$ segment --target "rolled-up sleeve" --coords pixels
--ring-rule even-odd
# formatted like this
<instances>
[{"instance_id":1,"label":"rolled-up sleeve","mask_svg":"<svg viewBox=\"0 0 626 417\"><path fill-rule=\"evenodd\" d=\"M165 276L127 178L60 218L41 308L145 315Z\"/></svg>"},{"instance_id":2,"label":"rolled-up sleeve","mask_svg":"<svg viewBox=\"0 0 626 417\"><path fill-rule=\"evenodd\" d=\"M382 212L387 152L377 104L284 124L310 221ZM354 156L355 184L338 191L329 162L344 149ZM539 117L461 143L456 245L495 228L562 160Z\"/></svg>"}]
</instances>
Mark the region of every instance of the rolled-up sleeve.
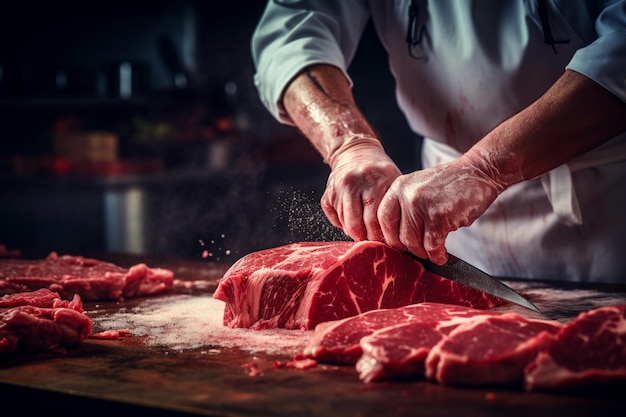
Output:
<instances>
[{"instance_id":1,"label":"rolled-up sleeve","mask_svg":"<svg viewBox=\"0 0 626 417\"><path fill-rule=\"evenodd\" d=\"M626 102L626 0L600 2L605 4L595 22L595 27L598 37L593 42L577 51L566 68L585 75L593 80Z\"/></svg>"},{"instance_id":2,"label":"rolled-up sleeve","mask_svg":"<svg viewBox=\"0 0 626 417\"><path fill-rule=\"evenodd\" d=\"M307 66L321 63L335 66L342 70L348 79L347 69L356 51L362 33L369 17L369 12L364 0L338 0L320 1L294 0L270 0L267 5L252 37L251 48L255 67L254 82L263 104L278 121L285 124L293 124L280 105L283 92L291 79Z\"/></svg>"}]
</instances>

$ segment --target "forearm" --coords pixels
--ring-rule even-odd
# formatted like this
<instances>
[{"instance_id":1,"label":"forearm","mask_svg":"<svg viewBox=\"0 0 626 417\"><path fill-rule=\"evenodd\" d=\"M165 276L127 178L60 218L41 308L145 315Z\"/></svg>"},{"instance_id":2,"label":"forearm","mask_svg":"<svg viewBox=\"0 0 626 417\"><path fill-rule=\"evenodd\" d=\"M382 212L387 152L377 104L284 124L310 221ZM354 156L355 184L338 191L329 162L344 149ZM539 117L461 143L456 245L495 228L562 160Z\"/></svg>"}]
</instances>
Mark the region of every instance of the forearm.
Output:
<instances>
[{"instance_id":1,"label":"forearm","mask_svg":"<svg viewBox=\"0 0 626 417\"><path fill-rule=\"evenodd\" d=\"M581 74L567 70L562 77L538 100L522 111L499 125L467 152L465 156L486 162L492 175L498 175L497 180L505 187L524 180L534 178L600 145L626 129L626 104L601 86Z\"/></svg>"},{"instance_id":2,"label":"forearm","mask_svg":"<svg viewBox=\"0 0 626 417\"><path fill-rule=\"evenodd\" d=\"M283 96L283 106L295 124L321 154L325 161L332 166L333 157L337 150L355 138L367 138L375 142L376 134L356 105L348 81L340 70L330 65L316 65L307 68L302 72L290 83Z\"/></svg>"}]
</instances>

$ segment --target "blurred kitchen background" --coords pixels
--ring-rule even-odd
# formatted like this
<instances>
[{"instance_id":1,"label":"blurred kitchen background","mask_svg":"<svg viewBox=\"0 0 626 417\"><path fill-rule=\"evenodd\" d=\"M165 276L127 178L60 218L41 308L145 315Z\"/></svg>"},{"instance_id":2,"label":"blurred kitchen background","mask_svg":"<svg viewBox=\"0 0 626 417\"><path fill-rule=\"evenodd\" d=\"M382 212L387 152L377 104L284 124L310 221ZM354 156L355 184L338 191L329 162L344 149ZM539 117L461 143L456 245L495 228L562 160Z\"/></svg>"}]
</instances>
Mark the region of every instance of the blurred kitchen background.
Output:
<instances>
[{"instance_id":1,"label":"blurred kitchen background","mask_svg":"<svg viewBox=\"0 0 626 417\"><path fill-rule=\"evenodd\" d=\"M43 254L53 250L73 254L112 252L191 258L202 256L229 263L252 251L300 240L333 240L346 238L326 221L319 204L328 172L317 153L295 129L278 124L261 105L252 81L254 70L250 53L250 37L266 3L262 0L235 2L153 0L149 2L128 0L35 2L27 1L3 3L0 26L0 243L24 253ZM394 101L393 81L386 66L386 57L370 24L350 71L356 86L354 91L361 108L381 135L389 153L405 173L418 167L419 140L410 132Z\"/></svg>"}]
</instances>

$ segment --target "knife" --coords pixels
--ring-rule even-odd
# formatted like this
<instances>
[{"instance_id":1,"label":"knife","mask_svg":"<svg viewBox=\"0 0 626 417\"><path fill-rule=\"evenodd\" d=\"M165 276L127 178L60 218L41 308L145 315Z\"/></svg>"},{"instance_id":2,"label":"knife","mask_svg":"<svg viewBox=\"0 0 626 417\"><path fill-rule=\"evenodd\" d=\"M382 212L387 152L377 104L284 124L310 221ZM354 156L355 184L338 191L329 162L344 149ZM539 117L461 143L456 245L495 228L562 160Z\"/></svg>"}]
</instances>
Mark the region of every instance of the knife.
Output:
<instances>
[{"instance_id":1,"label":"knife","mask_svg":"<svg viewBox=\"0 0 626 417\"><path fill-rule=\"evenodd\" d=\"M428 260L417 258L424 266L429 271L448 279L506 300L513 303L541 314L541 311L533 304L514 290L502 282L459 258L448 253L449 259L447 263L440 266Z\"/></svg>"}]
</instances>

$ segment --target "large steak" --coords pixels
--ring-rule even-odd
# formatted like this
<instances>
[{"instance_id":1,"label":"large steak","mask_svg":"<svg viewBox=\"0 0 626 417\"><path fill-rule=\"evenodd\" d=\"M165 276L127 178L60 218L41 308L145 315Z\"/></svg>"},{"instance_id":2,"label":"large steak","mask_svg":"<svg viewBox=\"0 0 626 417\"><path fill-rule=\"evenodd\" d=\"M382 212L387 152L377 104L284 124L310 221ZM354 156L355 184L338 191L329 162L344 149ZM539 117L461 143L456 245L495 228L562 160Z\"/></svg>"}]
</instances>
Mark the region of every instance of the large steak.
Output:
<instances>
[{"instance_id":1,"label":"large steak","mask_svg":"<svg viewBox=\"0 0 626 417\"><path fill-rule=\"evenodd\" d=\"M36 290L42 288L46 288L57 293L64 298L70 299L77 293L84 300L117 300L125 298L158 294L172 288L173 282L173 272L166 269L148 267L143 263L135 265L128 269L114 264L80 256L64 255L60 256L55 252L51 252L45 259L33 260L11 259L0 259L0 294L9 294Z\"/></svg>"},{"instance_id":2,"label":"large steak","mask_svg":"<svg viewBox=\"0 0 626 417\"><path fill-rule=\"evenodd\" d=\"M587 386L614 383L626 383L626 304L598 308L581 314L575 319L566 324L551 342L526 369L525 382L527 390L545 390L578 388Z\"/></svg>"},{"instance_id":3,"label":"large steak","mask_svg":"<svg viewBox=\"0 0 626 417\"><path fill-rule=\"evenodd\" d=\"M40 289L36 291L0 296L0 358L19 353L29 353L47 351L75 346L90 335L92 331L92 320L84 314L81 300L78 295L74 295L71 301L62 300L58 294L47 289Z\"/></svg>"},{"instance_id":4,"label":"large steak","mask_svg":"<svg viewBox=\"0 0 626 417\"><path fill-rule=\"evenodd\" d=\"M213 298L225 301L224 324L231 327L313 329L317 324L353 316L372 310L384 308L393 308L426 301L462 305L482 309L488 308L504 303L500 299L440 277L425 270L421 263L405 253L378 242L364 241L360 242L301 242L252 253L238 260L226 273L220 282Z\"/></svg>"}]
</instances>

